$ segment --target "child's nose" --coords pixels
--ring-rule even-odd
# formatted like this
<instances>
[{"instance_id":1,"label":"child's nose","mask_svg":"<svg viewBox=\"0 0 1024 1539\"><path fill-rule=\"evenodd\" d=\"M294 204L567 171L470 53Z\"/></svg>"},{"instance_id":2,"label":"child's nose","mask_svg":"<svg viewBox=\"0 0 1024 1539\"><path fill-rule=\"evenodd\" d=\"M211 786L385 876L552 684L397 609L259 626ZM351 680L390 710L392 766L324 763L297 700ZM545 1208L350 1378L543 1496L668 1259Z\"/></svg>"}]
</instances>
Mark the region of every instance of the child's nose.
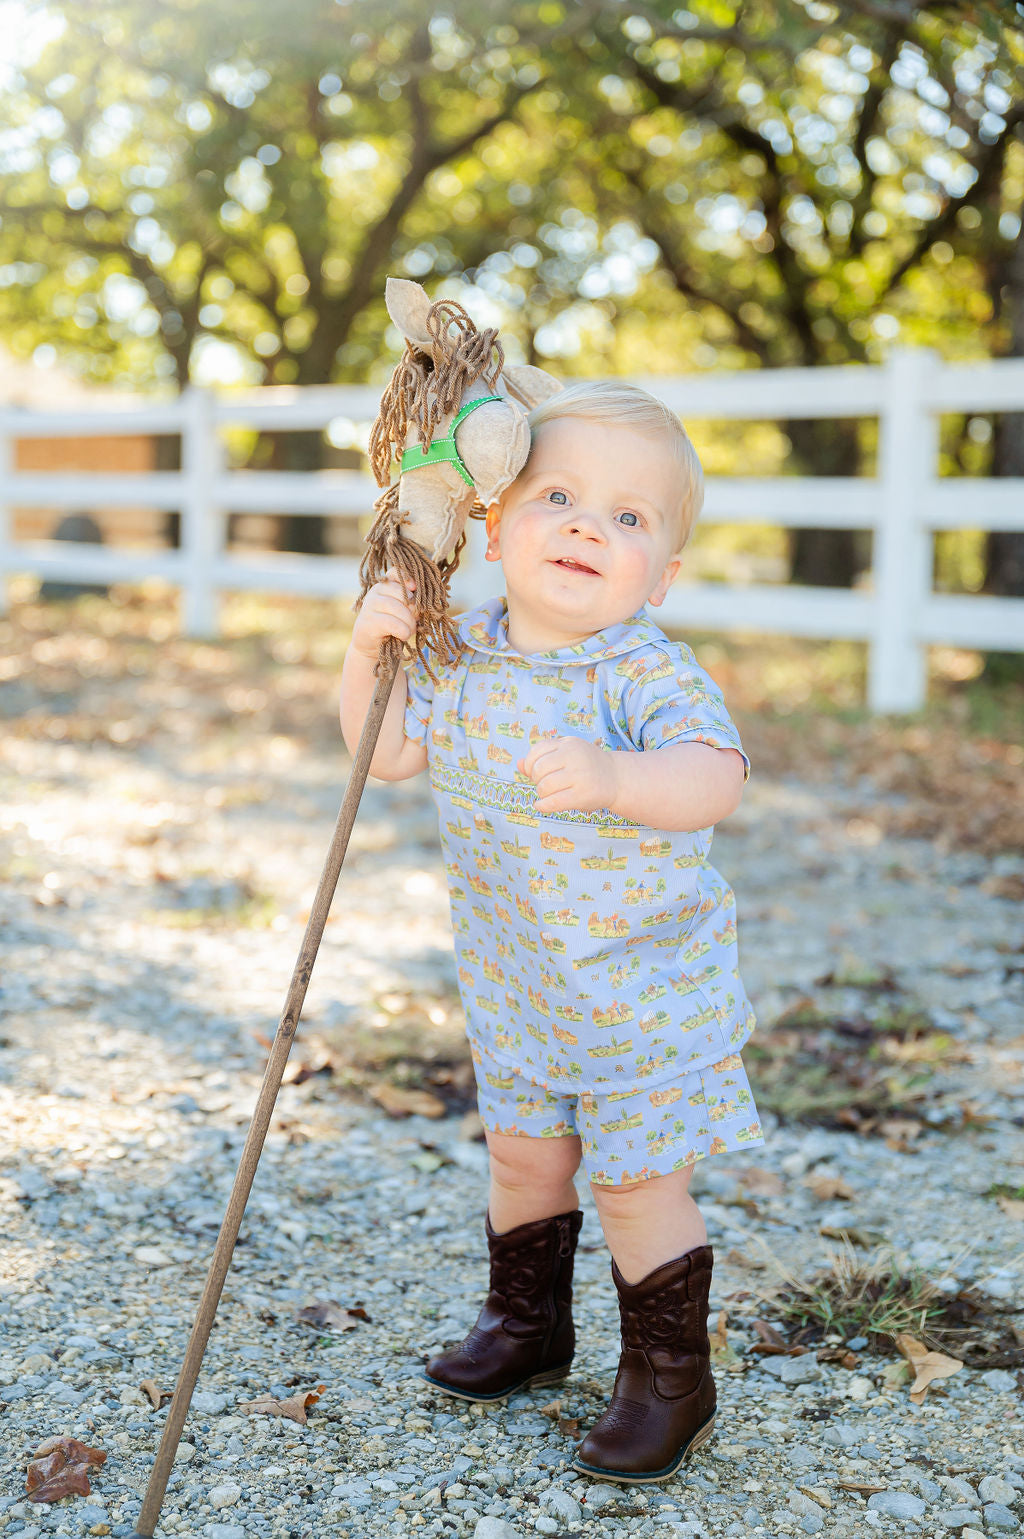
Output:
<instances>
[{"instance_id":1,"label":"child's nose","mask_svg":"<svg viewBox=\"0 0 1024 1539\"><path fill-rule=\"evenodd\" d=\"M585 537L603 542L605 538L599 515L585 507L576 506L572 511L570 516L565 522L565 528L567 532L580 534Z\"/></svg>"}]
</instances>

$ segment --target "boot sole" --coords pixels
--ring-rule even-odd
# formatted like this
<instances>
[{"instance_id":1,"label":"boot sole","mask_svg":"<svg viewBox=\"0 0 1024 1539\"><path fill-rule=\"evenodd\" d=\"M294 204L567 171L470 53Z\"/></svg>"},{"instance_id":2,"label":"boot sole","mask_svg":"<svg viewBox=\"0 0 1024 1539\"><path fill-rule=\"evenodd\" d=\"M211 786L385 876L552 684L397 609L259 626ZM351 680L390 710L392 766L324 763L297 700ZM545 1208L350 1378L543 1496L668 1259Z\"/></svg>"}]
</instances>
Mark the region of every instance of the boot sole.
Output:
<instances>
[{"instance_id":1,"label":"boot sole","mask_svg":"<svg viewBox=\"0 0 1024 1539\"><path fill-rule=\"evenodd\" d=\"M462 1400L480 1403L491 1403L500 1401L520 1390L545 1386L560 1382L567 1378L572 1367L571 1362L564 1365L533 1375L502 1390L489 1393L475 1393L435 1379L424 1373L422 1378L432 1386Z\"/></svg>"},{"instance_id":2,"label":"boot sole","mask_svg":"<svg viewBox=\"0 0 1024 1539\"><path fill-rule=\"evenodd\" d=\"M702 1447L711 1437L714 1430L717 1412L713 1412L709 1419L699 1427L690 1440L671 1463L660 1470L637 1472L621 1471L588 1464L577 1456L571 1467L576 1471L605 1480L631 1485L662 1482L672 1477L684 1462Z\"/></svg>"}]
</instances>

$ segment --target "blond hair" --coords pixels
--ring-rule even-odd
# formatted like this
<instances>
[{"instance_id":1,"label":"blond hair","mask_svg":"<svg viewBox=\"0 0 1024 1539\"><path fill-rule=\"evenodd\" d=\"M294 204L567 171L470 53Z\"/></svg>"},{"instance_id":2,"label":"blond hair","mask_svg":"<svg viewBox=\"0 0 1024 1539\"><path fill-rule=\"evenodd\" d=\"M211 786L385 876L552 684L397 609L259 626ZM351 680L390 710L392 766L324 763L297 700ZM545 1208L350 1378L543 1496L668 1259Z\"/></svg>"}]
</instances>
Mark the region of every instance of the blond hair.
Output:
<instances>
[{"instance_id":1,"label":"blond hair","mask_svg":"<svg viewBox=\"0 0 1024 1539\"><path fill-rule=\"evenodd\" d=\"M642 388L621 381L579 381L543 401L528 413L528 421L532 431L550 422L567 418L581 418L621 424L666 442L674 457L679 471L679 495L678 512L681 537L677 550L682 550L689 538L704 501L703 473L697 454L679 418L662 402Z\"/></svg>"}]
</instances>

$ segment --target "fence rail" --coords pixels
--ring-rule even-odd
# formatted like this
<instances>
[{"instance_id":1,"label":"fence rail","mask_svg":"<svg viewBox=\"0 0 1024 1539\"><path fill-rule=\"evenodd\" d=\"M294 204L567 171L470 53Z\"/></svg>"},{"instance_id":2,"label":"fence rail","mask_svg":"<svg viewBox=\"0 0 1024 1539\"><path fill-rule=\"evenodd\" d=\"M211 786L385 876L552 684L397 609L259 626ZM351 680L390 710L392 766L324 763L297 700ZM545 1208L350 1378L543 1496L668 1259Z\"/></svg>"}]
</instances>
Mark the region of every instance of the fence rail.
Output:
<instances>
[{"instance_id":1,"label":"fence rail","mask_svg":"<svg viewBox=\"0 0 1024 1539\"><path fill-rule=\"evenodd\" d=\"M1024 479L940 478L938 474L939 415L951 411L1024 411L1024 359L946 366L931 350L894 349L884 366L770 370L635 379L687 420L876 417L880 428L877 475L851 478L709 478L702 523L753 522L799 527L866 529L874 535L870 585L853 591L799 586L677 582L657 615L670 625L711 630L757 630L811 637L857 639L869 644L868 704L877 713L920 709L926 699L928 644L1024 651L1024 599L933 592L932 534L941 529L1024 531ZM369 474L357 472L256 472L226 468L223 429L317 430L339 419L368 424L377 414L380 391L368 386L274 387L222 396L193 387L175 401L125 409L50 411L0 407L0 607L5 600L7 575L30 573L59 580L103 582L162 577L182 589L184 629L194 635L216 635L220 592L258 589L326 596L356 593L359 562L346 558L232 555L225 547L227 512L282 512L354 519L369 512L378 490ZM174 551L114 549L61 541L14 541L10 511L16 507L89 508L142 505L181 513L181 547ZM182 470L137 474L18 471L14 447L20 439L125 435L180 434ZM493 581L479 540L471 541L452 590L456 603L472 604L489 591Z\"/></svg>"}]
</instances>

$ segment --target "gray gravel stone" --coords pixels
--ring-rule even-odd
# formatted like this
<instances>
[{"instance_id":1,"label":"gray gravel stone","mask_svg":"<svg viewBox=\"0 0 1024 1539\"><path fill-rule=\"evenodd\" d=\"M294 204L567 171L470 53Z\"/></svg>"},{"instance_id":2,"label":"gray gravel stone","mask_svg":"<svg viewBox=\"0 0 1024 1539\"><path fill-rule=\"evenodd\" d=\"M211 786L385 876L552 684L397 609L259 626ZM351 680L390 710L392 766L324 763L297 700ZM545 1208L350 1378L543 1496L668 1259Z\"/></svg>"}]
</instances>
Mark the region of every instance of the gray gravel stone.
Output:
<instances>
[{"instance_id":1,"label":"gray gravel stone","mask_svg":"<svg viewBox=\"0 0 1024 1539\"><path fill-rule=\"evenodd\" d=\"M482 1516L476 1524L473 1533L474 1539L521 1539L520 1532L504 1519L488 1516Z\"/></svg>"},{"instance_id":2,"label":"gray gravel stone","mask_svg":"<svg viewBox=\"0 0 1024 1539\"><path fill-rule=\"evenodd\" d=\"M986 1526L1004 1531L1014 1531L1020 1527L1020 1522L1011 1510L1004 1504L996 1502L990 1502L984 1506L984 1517Z\"/></svg>"},{"instance_id":3,"label":"gray gravel stone","mask_svg":"<svg viewBox=\"0 0 1024 1539\"><path fill-rule=\"evenodd\" d=\"M814 1382L822 1378L822 1371L811 1353L795 1357L782 1359L780 1378L784 1384L796 1385Z\"/></svg>"},{"instance_id":4,"label":"gray gravel stone","mask_svg":"<svg viewBox=\"0 0 1024 1539\"><path fill-rule=\"evenodd\" d=\"M590 1486L585 1495L585 1503L587 1511L591 1513L598 1513L620 1502L624 1496L621 1488L604 1483L598 1483Z\"/></svg>"},{"instance_id":5,"label":"gray gravel stone","mask_svg":"<svg viewBox=\"0 0 1024 1539\"><path fill-rule=\"evenodd\" d=\"M551 1513L566 1523L578 1523L582 1517L582 1509L579 1502L568 1493L557 1488L552 1488L540 1494L540 1501Z\"/></svg>"},{"instance_id":6,"label":"gray gravel stone","mask_svg":"<svg viewBox=\"0 0 1024 1539\"><path fill-rule=\"evenodd\" d=\"M1016 1501L1020 1492L1005 1478L997 1473L983 1477L978 1486L978 1494L984 1503L996 1503L1007 1505Z\"/></svg>"},{"instance_id":7,"label":"gray gravel stone","mask_svg":"<svg viewBox=\"0 0 1024 1539\"><path fill-rule=\"evenodd\" d=\"M242 1487L232 1482L225 1482L214 1486L208 1491L208 1501L215 1510L219 1510L236 1505L242 1495Z\"/></svg>"},{"instance_id":8,"label":"gray gravel stone","mask_svg":"<svg viewBox=\"0 0 1024 1539\"><path fill-rule=\"evenodd\" d=\"M1024 1455L1003 1453L1015 1377L965 1369L916 1406L885 1382L865 1340L858 1369L816 1363L814 1351L770 1363L750 1352L760 1284L773 1280L764 1247L805 1276L821 1268L830 1248L822 1223L873 1230L928 1269L959 1253L965 1225L977 1243L951 1284L975 1281L1020 1296L1015 1226L987 1195L995 1167L1019 1179L1019 1099L996 1093L998 1058L1020 1032L1024 979L1005 967L1020 926L1012 903L987 890L993 859L886 833L877 846L857 837L879 795L824 765L814 782L755 774L739 812L716 831L716 854L746 907L744 978L764 1027L805 994L831 1015L870 1015L882 1002L855 983L820 984L829 973L886 977L970 1054L954 1055L926 1085L922 1135L897 1153L880 1138L781 1123L762 1107L767 1143L748 1157L717 1156L696 1168L693 1190L716 1239L716 1299L736 1298L728 1329L742 1371L719 1373L719 1436L667 1490L614 1487L570 1472L573 1444L539 1408L553 1398L585 1428L603 1410L619 1350L615 1300L590 1190L578 1181L587 1218L575 1271L584 1321L567 1383L478 1408L441 1396L419 1377L427 1352L465 1334L486 1289L486 1149L452 1118L393 1118L320 1073L283 1087L190 1420L184 1460L172 1472L161 1530L191 1539L285 1539L293 1531L346 1539L420 1529L426 1539L528 1537L537 1519L599 1539L760 1532L760 1539L823 1531L840 1539L953 1531L912 1504L962 1505L987 1533L1014 1534L1024 1480ZM130 1532L167 1410L155 1414L138 1396L143 1378L172 1385L263 1071L254 1031L271 1036L337 806L338 738L319 748L309 718L295 724L301 754L281 766L255 731L250 752L237 720L186 743L161 727L168 688L154 693L153 737L138 756L39 736L25 717L0 752L0 962L7 1010L0 1035L0 1229L16 1260L0 1299L0 1389L5 1437L18 1452L64 1430L108 1451L95 1498L41 1514L32 1504L0 1498L0 1539L30 1530L85 1539L93 1512L121 1539ZM342 1052L346 1033L454 1000L455 963L433 812L424 784L368 785L345 869L344 921L326 932L293 1062L320 1033ZM281 927L219 922L185 930L172 923L191 894L221 907L251 891L273 892ZM845 1493L826 1511L786 1501L796 1482L829 1485L851 1465L858 1480L883 1484L899 1515ZM237 1413L240 1401L327 1384L306 1426ZM339 1336L296 1327L296 1310L326 1297L370 1315ZM27 858L61 874L68 903L39 905L39 879L18 876ZM800 1178L812 1170L847 1180L854 1197L823 1202ZM984 1143L957 1133L958 1104L985 1109ZM146 712L150 680L125 680L124 719ZM781 1195L745 1191L753 1168L783 1178ZM939 1479L989 1469L977 1492ZM208 1494L236 1485L238 1504L211 1511ZM89 676L89 721L110 719ZM958 1203L948 1203L948 1165L957 1160Z\"/></svg>"},{"instance_id":9,"label":"gray gravel stone","mask_svg":"<svg viewBox=\"0 0 1024 1539\"><path fill-rule=\"evenodd\" d=\"M932 1520L952 1530L960 1529L969 1525L980 1527L983 1521L981 1511L964 1504L951 1509L941 1510L932 1514Z\"/></svg>"},{"instance_id":10,"label":"gray gravel stone","mask_svg":"<svg viewBox=\"0 0 1024 1539\"><path fill-rule=\"evenodd\" d=\"M869 1510L881 1513L891 1517L902 1519L911 1519L923 1516L926 1510L926 1501L905 1491L888 1490L873 1493L869 1496L867 1504Z\"/></svg>"},{"instance_id":11,"label":"gray gravel stone","mask_svg":"<svg viewBox=\"0 0 1024 1539\"><path fill-rule=\"evenodd\" d=\"M807 1445L793 1442L787 1445L785 1449L785 1456L793 1467L799 1469L809 1469L821 1463L822 1457L820 1451L813 1449Z\"/></svg>"},{"instance_id":12,"label":"gray gravel stone","mask_svg":"<svg viewBox=\"0 0 1024 1539\"><path fill-rule=\"evenodd\" d=\"M792 1488L787 1494L789 1508L800 1520L800 1525L805 1532L812 1533L820 1531L824 1526L824 1516L821 1506L805 1494Z\"/></svg>"}]
</instances>

